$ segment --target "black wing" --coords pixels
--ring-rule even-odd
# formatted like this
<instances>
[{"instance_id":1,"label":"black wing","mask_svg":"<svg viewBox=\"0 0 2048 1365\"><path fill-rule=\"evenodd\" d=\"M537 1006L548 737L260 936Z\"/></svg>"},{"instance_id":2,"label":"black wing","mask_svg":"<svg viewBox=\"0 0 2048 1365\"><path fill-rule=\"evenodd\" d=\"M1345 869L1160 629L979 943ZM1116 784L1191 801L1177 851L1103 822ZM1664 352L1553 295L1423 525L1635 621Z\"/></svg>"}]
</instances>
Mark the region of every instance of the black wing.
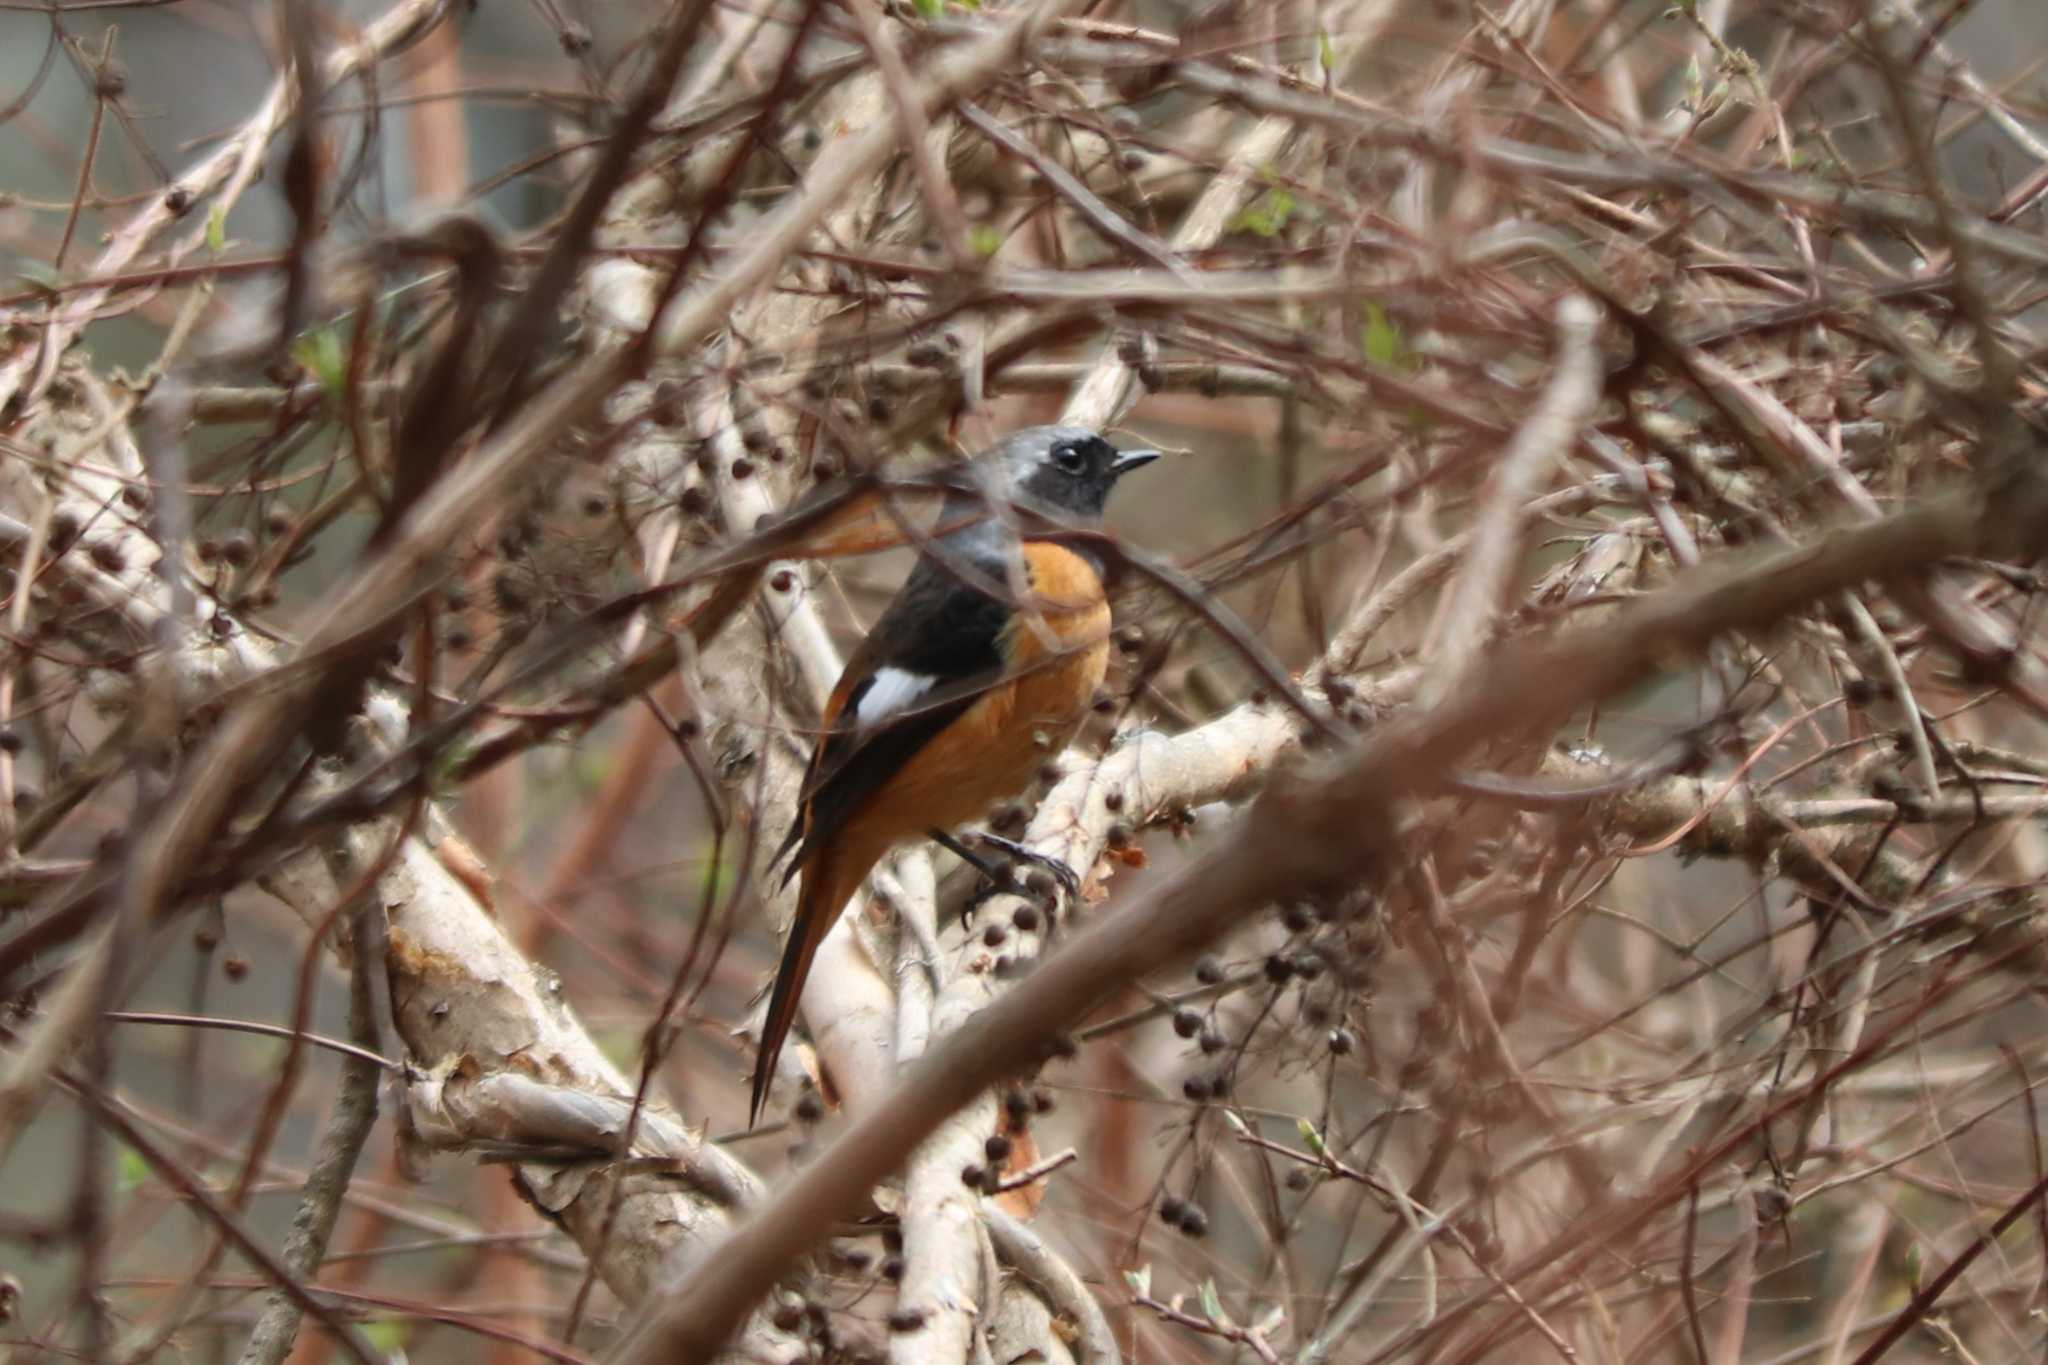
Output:
<instances>
[{"instance_id":1,"label":"black wing","mask_svg":"<svg viewBox=\"0 0 2048 1365\"><path fill-rule=\"evenodd\" d=\"M813 755L800 802L800 815L781 852L798 847L783 880L787 881L815 849L832 840L865 798L886 783L932 738L968 708L978 696L1003 675L1000 636L1014 610L1010 603L973 585L937 556L925 555L849 663L826 708L823 737ZM899 688L914 679L924 687L906 703L863 722L861 706L879 682Z\"/></svg>"}]
</instances>

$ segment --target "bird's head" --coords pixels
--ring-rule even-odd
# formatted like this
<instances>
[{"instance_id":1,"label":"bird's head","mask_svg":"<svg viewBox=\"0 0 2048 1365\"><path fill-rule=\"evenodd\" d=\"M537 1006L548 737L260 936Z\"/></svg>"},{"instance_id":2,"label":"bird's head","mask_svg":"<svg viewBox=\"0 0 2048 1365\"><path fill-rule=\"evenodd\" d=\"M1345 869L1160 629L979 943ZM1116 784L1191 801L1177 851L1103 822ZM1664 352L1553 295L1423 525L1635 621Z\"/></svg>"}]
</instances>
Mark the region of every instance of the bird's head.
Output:
<instances>
[{"instance_id":1,"label":"bird's head","mask_svg":"<svg viewBox=\"0 0 2048 1365\"><path fill-rule=\"evenodd\" d=\"M1118 451L1096 432L1082 427L1056 425L1025 428L1005 436L983 457L1006 482L1011 496L1085 523L1100 521L1111 489L1122 476L1158 458L1159 452L1150 450Z\"/></svg>"}]
</instances>

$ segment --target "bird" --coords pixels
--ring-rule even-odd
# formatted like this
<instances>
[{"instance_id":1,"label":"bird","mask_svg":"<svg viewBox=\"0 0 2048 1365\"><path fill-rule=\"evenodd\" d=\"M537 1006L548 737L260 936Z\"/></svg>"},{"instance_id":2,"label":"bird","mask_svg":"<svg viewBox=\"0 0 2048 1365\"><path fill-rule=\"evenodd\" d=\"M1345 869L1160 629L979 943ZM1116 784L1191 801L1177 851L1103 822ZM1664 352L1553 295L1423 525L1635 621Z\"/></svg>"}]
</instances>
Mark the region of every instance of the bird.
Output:
<instances>
[{"instance_id":1,"label":"bird","mask_svg":"<svg viewBox=\"0 0 2048 1365\"><path fill-rule=\"evenodd\" d=\"M1076 735L1107 672L1111 621L1099 540L1059 532L1099 530L1109 495L1121 478L1158 458L1157 450L1119 450L1090 428L1052 424L1013 431L958 471L916 565L848 662L827 700L790 831L775 859L790 858L781 885L801 875L796 911L770 996L752 1081L750 1126L757 1124L811 964L821 942L876 863L899 844L925 834L964 854L947 832L1028 788L1044 763Z\"/></svg>"}]
</instances>

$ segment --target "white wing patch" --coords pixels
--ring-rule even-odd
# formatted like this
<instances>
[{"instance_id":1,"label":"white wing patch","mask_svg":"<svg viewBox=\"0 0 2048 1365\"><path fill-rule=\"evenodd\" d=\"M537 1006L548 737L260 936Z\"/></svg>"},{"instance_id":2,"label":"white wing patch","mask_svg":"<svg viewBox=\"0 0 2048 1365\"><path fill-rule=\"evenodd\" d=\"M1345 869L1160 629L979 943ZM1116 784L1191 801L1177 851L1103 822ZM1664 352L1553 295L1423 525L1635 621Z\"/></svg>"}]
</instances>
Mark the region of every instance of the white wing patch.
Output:
<instances>
[{"instance_id":1,"label":"white wing patch","mask_svg":"<svg viewBox=\"0 0 2048 1365\"><path fill-rule=\"evenodd\" d=\"M871 727L910 709L936 685L936 678L893 667L879 669L857 704L854 717L857 728Z\"/></svg>"}]
</instances>

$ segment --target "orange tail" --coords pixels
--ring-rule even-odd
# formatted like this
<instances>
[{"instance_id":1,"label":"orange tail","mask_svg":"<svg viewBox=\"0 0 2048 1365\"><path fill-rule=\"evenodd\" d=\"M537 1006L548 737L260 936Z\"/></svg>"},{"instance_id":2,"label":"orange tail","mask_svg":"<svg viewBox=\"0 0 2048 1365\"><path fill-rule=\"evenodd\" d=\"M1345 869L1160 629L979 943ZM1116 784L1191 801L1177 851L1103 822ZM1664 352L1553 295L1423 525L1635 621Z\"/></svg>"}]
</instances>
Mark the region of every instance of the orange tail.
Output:
<instances>
[{"instance_id":1,"label":"orange tail","mask_svg":"<svg viewBox=\"0 0 2048 1365\"><path fill-rule=\"evenodd\" d=\"M845 858L837 850L825 849L803 867L799 900L785 949L771 993L753 1077L749 1127L758 1124L780 1053L791 1028L803 986L818 947L872 866L875 859Z\"/></svg>"}]
</instances>

